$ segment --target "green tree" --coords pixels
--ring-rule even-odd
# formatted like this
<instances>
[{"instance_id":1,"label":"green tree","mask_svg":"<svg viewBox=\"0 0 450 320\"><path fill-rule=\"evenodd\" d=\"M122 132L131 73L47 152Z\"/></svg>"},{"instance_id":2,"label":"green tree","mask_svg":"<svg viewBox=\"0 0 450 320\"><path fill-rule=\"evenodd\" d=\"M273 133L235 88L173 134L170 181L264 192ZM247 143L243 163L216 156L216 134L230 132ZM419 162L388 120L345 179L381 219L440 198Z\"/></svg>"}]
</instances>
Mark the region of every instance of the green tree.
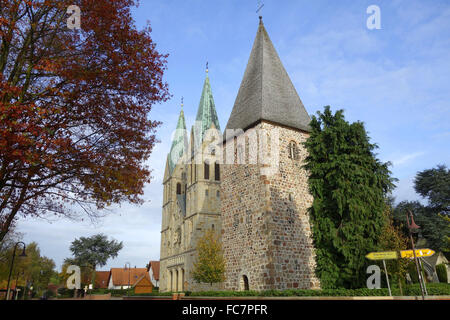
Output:
<instances>
[{"instance_id":1,"label":"green tree","mask_svg":"<svg viewBox=\"0 0 450 320\"><path fill-rule=\"evenodd\" d=\"M65 261L79 266L83 266L87 265L92 267L94 270L98 267L105 266L108 259L117 257L118 253L123 247L123 243L115 240L108 240L107 236L103 234L97 234L90 237L80 237L79 239L75 239L71 244L70 249L74 257L66 259Z\"/></svg>"},{"instance_id":2,"label":"green tree","mask_svg":"<svg viewBox=\"0 0 450 320\"><path fill-rule=\"evenodd\" d=\"M436 271L439 281L439 282L443 283L447 283L448 281L447 272L447 268L445 264L444 263L440 263L442 264L436 265Z\"/></svg>"},{"instance_id":3,"label":"green tree","mask_svg":"<svg viewBox=\"0 0 450 320\"><path fill-rule=\"evenodd\" d=\"M428 206L436 213L450 215L450 170L444 165L438 165L436 168L428 169L417 173L414 182L414 188L417 193L428 200Z\"/></svg>"},{"instance_id":4,"label":"green tree","mask_svg":"<svg viewBox=\"0 0 450 320\"><path fill-rule=\"evenodd\" d=\"M62 279L67 280L68 276L65 270L69 264L78 265L80 268L83 284L87 284L89 282L93 284L95 281L95 271L97 267L105 266L108 259L117 257L118 253L123 247L123 243L115 240L108 240L107 236L103 234L97 234L90 237L80 237L79 239L75 239L71 244L70 249L73 255L73 258L66 258L64 262L63 271L61 275Z\"/></svg>"},{"instance_id":5,"label":"green tree","mask_svg":"<svg viewBox=\"0 0 450 320\"><path fill-rule=\"evenodd\" d=\"M435 208L423 205L417 201L402 201L394 208L394 216L396 221L396 225L402 225L402 230L405 236L409 235L406 225L406 213L409 209L413 213L416 224L420 226L419 232L414 235L415 242L424 237L426 241L422 241L423 245L438 252L442 251L443 253L448 255L450 248L449 244L450 224L448 216L444 214L440 214L436 212Z\"/></svg>"},{"instance_id":6,"label":"green tree","mask_svg":"<svg viewBox=\"0 0 450 320\"><path fill-rule=\"evenodd\" d=\"M339 110L333 115L328 105L322 113L318 112L317 117L313 116L310 124L312 131L305 144L308 154L305 167L309 172L309 189L314 198L313 203L309 210L316 252L316 273L320 280L323 288L347 287L360 287L364 285L366 276L365 269L367 262L365 255L370 251L377 249L377 242L385 221L383 214L386 194L392 190L394 179L390 177L389 164L380 162L373 153L377 146L371 143L363 124L359 122L351 124L344 119L343 110Z\"/></svg>"},{"instance_id":7,"label":"green tree","mask_svg":"<svg viewBox=\"0 0 450 320\"><path fill-rule=\"evenodd\" d=\"M51 278L55 276L55 264L53 260L47 257L41 255L40 250L37 243L33 242L26 245L26 257L19 257L21 246L17 250L11 277L11 285L15 285L17 280L17 286L24 286L28 284L31 284L36 292L40 293L46 290ZM0 286L6 287L14 246L14 244L2 252L2 254L4 263L0 263Z\"/></svg>"},{"instance_id":8,"label":"green tree","mask_svg":"<svg viewBox=\"0 0 450 320\"><path fill-rule=\"evenodd\" d=\"M203 237L198 240L197 247L198 258L196 263L194 263L194 268L192 273L193 279L199 283L201 282L210 284L222 282L225 280L224 271L225 273L225 265L223 256L222 247L219 237L215 235L214 230L208 230Z\"/></svg>"},{"instance_id":9,"label":"green tree","mask_svg":"<svg viewBox=\"0 0 450 320\"><path fill-rule=\"evenodd\" d=\"M393 211L392 205L388 204L385 210L385 225L380 235L379 244L380 250L387 251L397 251L408 249L408 239L398 227L394 226ZM403 296L403 287L405 276L408 271L408 266L410 262L408 259L394 259L386 261L387 270L393 281L398 283L401 294ZM384 268L382 268L382 269L384 273Z\"/></svg>"}]
</instances>

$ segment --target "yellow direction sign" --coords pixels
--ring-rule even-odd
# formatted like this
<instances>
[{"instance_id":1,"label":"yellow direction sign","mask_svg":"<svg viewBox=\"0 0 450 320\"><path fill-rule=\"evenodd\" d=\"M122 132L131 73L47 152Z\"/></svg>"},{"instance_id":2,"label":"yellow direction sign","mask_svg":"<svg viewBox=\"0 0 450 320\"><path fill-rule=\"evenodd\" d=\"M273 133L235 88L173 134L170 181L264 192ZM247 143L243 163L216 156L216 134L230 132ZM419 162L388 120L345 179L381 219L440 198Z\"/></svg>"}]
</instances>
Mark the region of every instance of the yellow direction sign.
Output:
<instances>
[{"instance_id":1,"label":"yellow direction sign","mask_svg":"<svg viewBox=\"0 0 450 320\"><path fill-rule=\"evenodd\" d=\"M393 251L390 251L386 252L371 252L365 256L369 259L372 260L380 260L397 259L398 257L397 252Z\"/></svg>"},{"instance_id":2,"label":"yellow direction sign","mask_svg":"<svg viewBox=\"0 0 450 320\"><path fill-rule=\"evenodd\" d=\"M417 249L415 250L417 258L418 257L426 257L431 256L436 252L430 249ZM414 255L413 250L404 250L400 251L401 258L414 258Z\"/></svg>"}]
</instances>

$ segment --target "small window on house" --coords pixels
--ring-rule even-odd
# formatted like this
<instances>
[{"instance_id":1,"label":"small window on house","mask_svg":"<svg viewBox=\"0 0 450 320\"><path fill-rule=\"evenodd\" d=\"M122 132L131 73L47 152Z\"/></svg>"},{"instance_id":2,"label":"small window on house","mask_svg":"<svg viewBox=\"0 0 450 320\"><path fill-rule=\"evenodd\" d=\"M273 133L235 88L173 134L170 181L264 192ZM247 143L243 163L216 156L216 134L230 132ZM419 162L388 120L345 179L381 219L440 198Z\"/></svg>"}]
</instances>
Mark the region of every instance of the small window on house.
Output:
<instances>
[{"instance_id":1,"label":"small window on house","mask_svg":"<svg viewBox=\"0 0 450 320\"><path fill-rule=\"evenodd\" d=\"M205 196L208 197L209 195L209 191L207 190L205 190Z\"/></svg>"},{"instance_id":2,"label":"small window on house","mask_svg":"<svg viewBox=\"0 0 450 320\"><path fill-rule=\"evenodd\" d=\"M298 149L297 144L293 141L292 140L289 144L288 151L288 157L292 159L297 160L298 158Z\"/></svg>"},{"instance_id":3,"label":"small window on house","mask_svg":"<svg viewBox=\"0 0 450 320\"><path fill-rule=\"evenodd\" d=\"M216 181L220 181L220 167L218 162L215 162L215 179Z\"/></svg>"},{"instance_id":4,"label":"small window on house","mask_svg":"<svg viewBox=\"0 0 450 320\"><path fill-rule=\"evenodd\" d=\"M206 161L205 160L204 167L204 178L205 180L209 180L209 176L210 166L208 162Z\"/></svg>"},{"instance_id":5,"label":"small window on house","mask_svg":"<svg viewBox=\"0 0 450 320\"><path fill-rule=\"evenodd\" d=\"M181 183L177 183L177 188L176 192L177 194L181 194Z\"/></svg>"}]
</instances>

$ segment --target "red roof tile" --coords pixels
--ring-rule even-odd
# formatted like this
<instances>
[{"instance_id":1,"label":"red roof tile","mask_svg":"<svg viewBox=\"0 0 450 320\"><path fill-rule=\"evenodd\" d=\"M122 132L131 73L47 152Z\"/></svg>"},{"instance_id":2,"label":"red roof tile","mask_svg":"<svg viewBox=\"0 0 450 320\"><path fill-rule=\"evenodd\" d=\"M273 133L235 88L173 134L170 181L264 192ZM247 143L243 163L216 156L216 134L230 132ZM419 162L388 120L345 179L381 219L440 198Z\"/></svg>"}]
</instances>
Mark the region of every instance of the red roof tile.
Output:
<instances>
[{"instance_id":1,"label":"red roof tile","mask_svg":"<svg viewBox=\"0 0 450 320\"><path fill-rule=\"evenodd\" d=\"M159 281L160 261L150 261L149 264L149 268L147 270L149 271L150 267L153 271L153 275L155 279L155 280Z\"/></svg>"},{"instance_id":2,"label":"red roof tile","mask_svg":"<svg viewBox=\"0 0 450 320\"><path fill-rule=\"evenodd\" d=\"M111 275L114 287L115 286L128 286L128 284L133 285L141 276L147 272L147 268L132 268L128 269L122 268L111 268Z\"/></svg>"}]
</instances>

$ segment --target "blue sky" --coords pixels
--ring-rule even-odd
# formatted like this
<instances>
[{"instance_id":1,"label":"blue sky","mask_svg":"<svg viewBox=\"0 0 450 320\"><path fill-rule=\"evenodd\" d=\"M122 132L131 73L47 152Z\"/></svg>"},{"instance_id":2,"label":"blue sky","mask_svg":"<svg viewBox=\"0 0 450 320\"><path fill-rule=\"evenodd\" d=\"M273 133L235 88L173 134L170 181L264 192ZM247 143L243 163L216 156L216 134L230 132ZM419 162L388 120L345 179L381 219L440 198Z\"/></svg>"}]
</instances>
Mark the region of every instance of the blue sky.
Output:
<instances>
[{"instance_id":1,"label":"blue sky","mask_svg":"<svg viewBox=\"0 0 450 320\"><path fill-rule=\"evenodd\" d=\"M442 164L450 165L450 2L446 0L327 1L287 0L279 1L265 0L262 11L263 21L275 47L309 114L314 114L328 104L333 110L344 109L347 121L364 121L372 141L379 145L378 155L381 160L393 162L392 173L399 181L394 194L398 201L420 199L411 186L416 172ZM257 1L243 0L188 0L141 0L140 6L132 11L136 24L141 29L148 20L153 28L152 37L161 53L169 53L168 66L165 77L173 97L170 101L154 106L149 118L164 121L157 134L162 143L157 145L149 161L154 179L145 189L145 204L139 207L127 204L114 208L115 212L94 225L87 221L77 222L60 219L51 221L30 219L19 221L18 230L23 233L25 241L37 241L43 254L54 259L58 267L69 254L70 242L76 238L102 232L117 240L124 242L124 247L117 258L108 262L104 269L123 266L125 262L142 267L150 260L159 260L162 193L162 180L166 156L170 148L171 138L179 113L181 96L184 96L184 107L188 128L193 124L201 94L205 73L205 64L209 61L209 75L221 127L224 128L232 109L258 27ZM367 30L367 7L374 4L381 8L381 30Z\"/></svg>"}]
</instances>

